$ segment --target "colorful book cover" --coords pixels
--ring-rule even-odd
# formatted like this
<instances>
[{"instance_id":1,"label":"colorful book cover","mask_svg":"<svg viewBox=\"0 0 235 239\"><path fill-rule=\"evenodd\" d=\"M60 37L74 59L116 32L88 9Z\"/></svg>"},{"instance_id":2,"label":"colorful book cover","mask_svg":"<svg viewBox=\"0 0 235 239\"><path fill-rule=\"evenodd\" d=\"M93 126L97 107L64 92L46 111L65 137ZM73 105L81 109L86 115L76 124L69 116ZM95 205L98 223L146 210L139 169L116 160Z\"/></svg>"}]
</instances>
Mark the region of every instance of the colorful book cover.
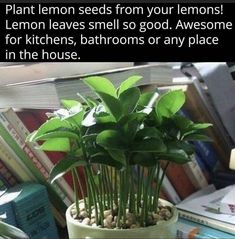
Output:
<instances>
[{"instance_id":1,"label":"colorful book cover","mask_svg":"<svg viewBox=\"0 0 235 239\"><path fill-rule=\"evenodd\" d=\"M58 234L54 219L52 215L51 205L50 204L45 186L39 184L31 183L27 183L23 184L20 184L10 189L9 189L7 193L12 193L20 191L19 195L13 199L12 204L13 209L16 216L16 221L19 228L20 228L29 235L31 239L59 239Z\"/></svg>"},{"instance_id":2,"label":"colorful book cover","mask_svg":"<svg viewBox=\"0 0 235 239\"><path fill-rule=\"evenodd\" d=\"M192 221L181 218L179 218L178 221L177 230L180 231L179 224L181 224L181 230L187 232L188 232L188 238L193 234L192 231L194 228L194 232L198 231L195 234L195 237L191 237L191 239L195 238L202 239L200 238L217 239L230 239L234 238L234 235L229 233L218 230L214 228L209 227ZM176 233L179 234L179 232Z\"/></svg>"}]
</instances>

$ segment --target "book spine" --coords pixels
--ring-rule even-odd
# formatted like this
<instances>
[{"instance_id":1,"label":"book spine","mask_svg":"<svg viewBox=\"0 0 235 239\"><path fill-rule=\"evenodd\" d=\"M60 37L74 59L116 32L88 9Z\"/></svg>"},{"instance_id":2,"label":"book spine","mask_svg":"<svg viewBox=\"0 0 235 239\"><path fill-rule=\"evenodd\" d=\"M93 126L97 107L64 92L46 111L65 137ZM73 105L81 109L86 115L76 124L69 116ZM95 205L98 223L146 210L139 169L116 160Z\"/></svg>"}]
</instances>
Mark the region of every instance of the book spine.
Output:
<instances>
[{"instance_id":1,"label":"book spine","mask_svg":"<svg viewBox=\"0 0 235 239\"><path fill-rule=\"evenodd\" d=\"M166 175L177 192L181 199L183 199L190 195L194 192L196 191L196 189L192 183L190 179L183 168L182 165L178 165L174 163L170 163L167 168ZM165 163L166 162L162 161L162 166L165 167Z\"/></svg>"},{"instance_id":2,"label":"book spine","mask_svg":"<svg viewBox=\"0 0 235 239\"><path fill-rule=\"evenodd\" d=\"M175 238L180 239L197 239L195 238L199 239L198 236L199 231L199 227L192 226L185 224L181 222L177 222L177 229L176 233L177 237Z\"/></svg>"},{"instance_id":3,"label":"book spine","mask_svg":"<svg viewBox=\"0 0 235 239\"><path fill-rule=\"evenodd\" d=\"M0 121L5 128L7 130L18 145L25 153L28 157L33 163L36 167L39 172L40 172L42 177L44 177L46 181L47 181L49 177L49 173L47 169L44 166L38 159L34 153L30 148L25 142L25 141L18 133L15 129L13 125L10 123L9 122L1 112L0 114ZM54 190L59 196L62 199L66 206L67 206L71 205L71 201L59 187L58 184L52 184L51 186Z\"/></svg>"},{"instance_id":4,"label":"book spine","mask_svg":"<svg viewBox=\"0 0 235 239\"><path fill-rule=\"evenodd\" d=\"M209 113L209 108L214 108L210 104L206 105L207 100L208 101L205 97L205 95L202 91L201 87L197 87L199 83L198 80L194 80L193 84L188 85L186 92L186 101L184 106L184 110L186 110L192 119L195 120L203 122L210 122L214 125L213 128L208 128L206 131L211 138L213 138L213 142L212 144L217 156L215 157L219 159L219 163L221 163L225 166L227 167L228 162L227 157L228 159L230 151L229 149L230 147L226 141L225 143L224 137L221 137L221 133L225 131L221 128L221 123L220 123L216 120L216 116L211 113L215 111L216 110L212 109Z\"/></svg>"},{"instance_id":5,"label":"book spine","mask_svg":"<svg viewBox=\"0 0 235 239\"><path fill-rule=\"evenodd\" d=\"M38 170L36 166L34 164L27 156L24 151L21 147L19 147L18 143L13 139L8 130L7 131L3 125L2 126L2 121L5 119L0 116L0 134L12 149L14 151L33 174L39 183L43 184L48 187L47 188L50 198L51 202L53 202L53 206L56 206L56 211L57 209L61 212L60 213L64 214L66 209L66 207L62 200L61 200L55 192L54 190L49 183L45 181L45 179ZM60 223L60 220L57 221ZM63 226L62 224L59 225Z\"/></svg>"},{"instance_id":6,"label":"book spine","mask_svg":"<svg viewBox=\"0 0 235 239\"><path fill-rule=\"evenodd\" d=\"M166 175L165 176L162 183L162 189L164 193L170 202L174 203L175 204L179 203L180 201L181 203L181 200L178 194L175 189ZM160 177L162 176L163 172L162 168L161 170L160 168Z\"/></svg>"},{"instance_id":7,"label":"book spine","mask_svg":"<svg viewBox=\"0 0 235 239\"><path fill-rule=\"evenodd\" d=\"M184 168L186 173L190 179L192 183L196 189L200 189L204 187L208 186L208 184L207 180L202 171L195 157L196 157L195 154L191 156L191 161L183 165L183 169Z\"/></svg>"},{"instance_id":8,"label":"book spine","mask_svg":"<svg viewBox=\"0 0 235 239\"><path fill-rule=\"evenodd\" d=\"M23 123L17 115L13 110L14 109L9 109L3 113L6 119L15 129L20 136L21 137L25 140L26 138L29 134L30 133ZM41 163L48 173L51 171L54 166L54 165L50 159L44 152L40 150L36 150L35 148L39 146L37 143L31 144L33 143L26 143L30 149ZM73 191L69 184L65 181L63 177L59 178L55 184L59 187L58 191L59 193L63 192L62 195L64 194L63 198L67 198L67 202L68 200L70 205L71 204L73 200ZM67 195L68 197L65 196Z\"/></svg>"},{"instance_id":9,"label":"book spine","mask_svg":"<svg viewBox=\"0 0 235 239\"><path fill-rule=\"evenodd\" d=\"M235 228L233 224L227 223L226 223L213 219L199 215L186 211L179 209L178 208L179 216L179 217L190 221L195 222L199 224L200 224L225 232L235 235Z\"/></svg>"},{"instance_id":10,"label":"book spine","mask_svg":"<svg viewBox=\"0 0 235 239\"><path fill-rule=\"evenodd\" d=\"M0 197L4 194L9 187L9 185L1 175L0 176Z\"/></svg>"},{"instance_id":11,"label":"book spine","mask_svg":"<svg viewBox=\"0 0 235 239\"><path fill-rule=\"evenodd\" d=\"M215 229L204 225L198 224L198 223L187 220L180 218L179 218L177 223L180 223L184 228L184 224L186 226L196 227L199 228L199 234L204 237L206 238L221 239L221 238L226 239L230 239L234 237L232 234Z\"/></svg>"},{"instance_id":12,"label":"book spine","mask_svg":"<svg viewBox=\"0 0 235 239\"><path fill-rule=\"evenodd\" d=\"M1 160L3 159L0 159L0 174L10 187L11 186L15 186L18 182L17 178L14 175Z\"/></svg>"},{"instance_id":13,"label":"book spine","mask_svg":"<svg viewBox=\"0 0 235 239\"><path fill-rule=\"evenodd\" d=\"M213 147L209 142L195 141L194 143L196 150L196 152L204 162L206 166L208 171L211 173L213 173L217 168L221 168L220 160L219 160L218 156Z\"/></svg>"},{"instance_id":14,"label":"book spine","mask_svg":"<svg viewBox=\"0 0 235 239\"><path fill-rule=\"evenodd\" d=\"M35 177L33 175L29 170L22 162L21 160L9 146L4 139L0 136L0 156L1 158L5 163L11 171L17 177L19 181L34 181L35 179Z\"/></svg>"}]
</instances>

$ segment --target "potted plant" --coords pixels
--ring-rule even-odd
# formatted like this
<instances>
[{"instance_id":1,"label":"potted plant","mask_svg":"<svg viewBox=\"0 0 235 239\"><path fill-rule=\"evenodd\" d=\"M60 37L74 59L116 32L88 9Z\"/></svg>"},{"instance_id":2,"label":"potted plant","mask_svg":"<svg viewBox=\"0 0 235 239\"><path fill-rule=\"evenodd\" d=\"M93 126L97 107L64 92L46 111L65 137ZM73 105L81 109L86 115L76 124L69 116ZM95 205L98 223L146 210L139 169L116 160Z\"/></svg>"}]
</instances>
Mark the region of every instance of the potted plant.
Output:
<instances>
[{"instance_id":1,"label":"potted plant","mask_svg":"<svg viewBox=\"0 0 235 239\"><path fill-rule=\"evenodd\" d=\"M66 156L53 169L50 175L52 182L69 171L72 173L75 196L75 204L69 207L66 213L67 224L70 238L152 238L174 238L175 229L174 225L177 220L177 212L173 205L159 198L162 183L167 167L170 162L182 164L190 161L190 156L194 151L194 147L187 141L200 140L209 140L201 131L211 125L209 124L194 123L178 113L185 102L185 96L182 90L171 91L161 94L157 91L142 93L135 85L142 77L135 74L126 80L116 89L108 79L101 77L89 77L83 80L98 97L94 98L78 94L82 102L71 100L62 100L63 108L51 114L49 120L37 130L29 135L28 140L33 141L43 141L40 147L43 150L66 152ZM86 182L85 186L81 185L81 181L76 168L83 165ZM161 160L166 160L167 164L163 169L163 174L160 174ZM80 188L82 196L78 196L78 188Z\"/></svg>"},{"instance_id":2,"label":"potted plant","mask_svg":"<svg viewBox=\"0 0 235 239\"><path fill-rule=\"evenodd\" d=\"M3 222L0 219L0 238L5 239L29 239L29 238L24 232L17 228L13 226Z\"/></svg>"}]
</instances>

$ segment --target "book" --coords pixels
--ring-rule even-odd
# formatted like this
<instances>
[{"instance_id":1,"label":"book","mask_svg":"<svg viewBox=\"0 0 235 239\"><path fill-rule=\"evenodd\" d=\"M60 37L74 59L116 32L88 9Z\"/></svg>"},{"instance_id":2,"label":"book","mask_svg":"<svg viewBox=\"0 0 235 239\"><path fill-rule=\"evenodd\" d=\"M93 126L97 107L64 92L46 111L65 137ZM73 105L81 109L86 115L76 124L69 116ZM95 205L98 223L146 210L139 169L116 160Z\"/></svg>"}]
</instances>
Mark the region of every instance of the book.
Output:
<instances>
[{"instance_id":1,"label":"book","mask_svg":"<svg viewBox=\"0 0 235 239\"><path fill-rule=\"evenodd\" d=\"M0 175L2 178L2 180L6 182L6 183L9 187L11 186L15 186L18 182L18 180L17 179L9 169L3 162L1 158L0 159Z\"/></svg>"},{"instance_id":2,"label":"book","mask_svg":"<svg viewBox=\"0 0 235 239\"><path fill-rule=\"evenodd\" d=\"M216 113L215 109L210 102L208 94L198 79L194 79L193 84L187 85L185 92L187 97L186 98L186 102L184 107L192 118L192 120L196 120L200 122L208 122L213 124L213 127L206 129L206 134L214 140L211 144L214 150L217 159L220 159L217 162L221 164L221 166L228 167L228 158L230 154L231 144L227 133L226 132L220 119Z\"/></svg>"},{"instance_id":3,"label":"book","mask_svg":"<svg viewBox=\"0 0 235 239\"><path fill-rule=\"evenodd\" d=\"M215 171L220 170L224 168L221 164L220 158L219 158L217 153L215 149L211 143L209 142L196 141L192 143L195 145L195 149L197 154L204 163L205 166L211 177ZM214 138L211 139L214 140Z\"/></svg>"},{"instance_id":4,"label":"book","mask_svg":"<svg viewBox=\"0 0 235 239\"><path fill-rule=\"evenodd\" d=\"M53 202L54 211L59 211L59 216L60 212L63 216L66 210L66 206L62 200L56 193L50 183L47 182L41 173L31 160L27 155L23 148L21 146L25 144L18 137L18 141L13 135L14 131L8 131L4 126L3 120L4 122L6 120L0 116L0 134L4 139L9 146L21 160L28 169L33 175L37 181L38 182L45 185L47 188L51 202ZM63 219L58 217L56 219L61 226L65 225L65 219L63 218L64 220L60 220Z\"/></svg>"},{"instance_id":5,"label":"book","mask_svg":"<svg viewBox=\"0 0 235 239\"><path fill-rule=\"evenodd\" d=\"M235 235L235 215L228 214L219 212L218 208L222 198L230 191L232 187L231 186L225 188L221 190L217 190L213 189L209 193L205 191L200 196L200 193L195 196L195 195L188 199L180 203L176 206L179 212L179 216L185 219L192 221L223 231L230 233Z\"/></svg>"},{"instance_id":6,"label":"book","mask_svg":"<svg viewBox=\"0 0 235 239\"><path fill-rule=\"evenodd\" d=\"M34 181L35 179L34 175L32 173L26 166L22 161L7 143L4 139L4 138L0 136L0 156L3 161L14 175L17 177L18 181Z\"/></svg>"},{"instance_id":7,"label":"book","mask_svg":"<svg viewBox=\"0 0 235 239\"><path fill-rule=\"evenodd\" d=\"M217 189L223 188L230 185L235 184L235 175L234 171L230 170L219 170L215 172L213 176L213 182L215 185Z\"/></svg>"},{"instance_id":8,"label":"book","mask_svg":"<svg viewBox=\"0 0 235 239\"><path fill-rule=\"evenodd\" d=\"M25 141L30 132L28 130L20 119L17 115L13 110L12 108L8 108L10 109L3 110L0 112L5 118L8 122L17 132L19 136L20 137ZM31 143L27 142L26 144L29 148L31 153L35 155L35 156L42 165L44 170L49 174L52 169L54 165L51 160L46 154L46 153L40 150L35 149L40 146L36 143ZM70 186L64 179L63 177L62 177L54 183L57 191L61 196L65 202L67 206L71 205L71 204L73 200L73 191Z\"/></svg>"},{"instance_id":9,"label":"book","mask_svg":"<svg viewBox=\"0 0 235 239\"><path fill-rule=\"evenodd\" d=\"M102 72L106 70L129 67L133 66L133 62L94 62L60 63L57 62L53 63L43 63L37 62L39 63L23 63L15 65L1 66L0 69L0 84L1 86L5 85L30 82L31 83L40 82L44 82L50 79L73 76L75 75L78 76L82 75L87 74Z\"/></svg>"},{"instance_id":10,"label":"book","mask_svg":"<svg viewBox=\"0 0 235 239\"><path fill-rule=\"evenodd\" d=\"M54 219L52 215L51 205L50 204L45 186L39 184L31 183L23 183L25 184L20 184L12 188L7 191L5 197L6 197L11 193L20 192L12 201L12 205L14 213L16 217L17 226L29 235L31 239L36 239L43 238L48 239L52 238L55 239L59 239L58 234Z\"/></svg>"},{"instance_id":11,"label":"book","mask_svg":"<svg viewBox=\"0 0 235 239\"><path fill-rule=\"evenodd\" d=\"M177 238L180 239L230 239L234 237L234 235L203 225L198 223L194 222L181 218L179 218L177 222Z\"/></svg>"},{"instance_id":12,"label":"book","mask_svg":"<svg viewBox=\"0 0 235 239\"><path fill-rule=\"evenodd\" d=\"M200 74L202 79L205 83L207 87L207 91L209 92L211 100L222 122L222 123L231 139L235 142L235 127L234 122L235 118L234 114L235 102L235 85L232 76L226 63L207 63L201 64L199 63L195 64L196 69L198 70Z\"/></svg>"},{"instance_id":13,"label":"book","mask_svg":"<svg viewBox=\"0 0 235 239\"><path fill-rule=\"evenodd\" d=\"M32 162L45 180L47 181L49 177L49 171L52 167L52 163L50 166L49 164L46 160L42 162L38 159L38 154L43 153L43 152L35 150L33 144L26 144L25 139L25 137L21 137L12 124L8 121L4 115L4 111L3 111L1 112L0 113L0 121L5 128L11 135L20 148L24 151L26 155ZM71 205L71 201L70 200L67 196L61 189L58 185L57 183L51 185L51 188L53 188L55 192L59 195L65 204L67 206ZM44 160L44 157L40 159ZM19 121L16 125L18 124L19 126Z\"/></svg>"},{"instance_id":14,"label":"book","mask_svg":"<svg viewBox=\"0 0 235 239\"><path fill-rule=\"evenodd\" d=\"M171 162L168 166L166 173L167 178L168 178L178 194L181 200L185 198L191 194L196 191L196 189L182 166ZM163 167L165 164L165 163L163 160L162 163Z\"/></svg>"},{"instance_id":15,"label":"book","mask_svg":"<svg viewBox=\"0 0 235 239\"><path fill-rule=\"evenodd\" d=\"M194 186L196 189L200 189L204 187L208 186L208 182L196 159L196 155L194 153L191 157L191 161L183 165L183 169L184 168L186 173Z\"/></svg>"},{"instance_id":16,"label":"book","mask_svg":"<svg viewBox=\"0 0 235 239\"><path fill-rule=\"evenodd\" d=\"M221 168L228 168L228 159L230 155L231 147L232 147L231 143L228 139L228 135L223 127L221 122L216 114L214 109L211 104L208 103L208 96L207 99L204 90L201 86L197 78L193 77L193 82L186 85L182 85L164 86L159 88L165 91L172 89L180 89L184 91L186 96L186 99L182 113L194 121L201 122L205 122L212 123L214 127L210 127L205 130L205 132L213 141L210 143L198 141L195 141L196 148L198 155L201 151L203 153L201 159L205 159L205 163L209 164L211 172L212 171ZM208 163L206 158L209 153L210 159L209 163ZM203 150L207 150L204 153Z\"/></svg>"},{"instance_id":17,"label":"book","mask_svg":"<svg viewBox=\"0 0 235 239\"><path fill-rule=\"evenodd\" d=\"M0 197L4 194L9 186L8 184L2 176L0 174Z\"/></svg>"},{"instance_id":18,"label":"book","mask_svg":"<svg viewBox=\"0 0 235 239\"><path fill-rule=\"evenodd\" d=\"M82 93L86 96L94 96L88 86L82 83L82 78L89 75L78 75L73 77L67 77L55 79L47 79L46 81L30 84L21 84L6 86L0 88L0 108L4 108L11 107L15 108L40 109L56 109L60 107L60 99L78 99L77 93ZM172 66L161 64L157 64L153 66L138 66L110 71L103 72L99 74L94 74L111 79L115 86L120 85L122 81L133 75L139 75L143 76L143 80L139 84L143 85L158 84L176 84L174 79ZM179 78L185 83L188 78L184 76L183 79Z\"/></svg>"},{"instance_id":19,"label":"book","mask_svg":"<svg viewBox=\"0 0 235 239\"><path fill-rule=\"evenodd\" d=\"M0 197L0 215L4 215L3 220L4 222L14 226L17 226L14 210L12 205L12 201L20 192L9 193L8 195L7 191L8 191L7 189L6 192L1 196Z\"/></svg>"},{"instance_id":20,"label":"book","mask_svg":"<svg viewBox=\"0 0 235 239\"><path fill-rule=\"evenodd\" d=\"M173 202L171 203L176 204L180 202L181 200L179 195L175 189L166 175L165 176L162 183L162 187L163 195L165 194L168 201ZM162 169L160 169L160 173L159 177L161 177L163 173Z\"/></svg>"},{"instance_id":21,"label":"book","mask_svg":"<svg viewBox=\"0 0 235 239\"><path fill-rule=\"evenodd\" d=\"M189 173L192 169L192 174L194 175L194 171L197 176L198 173L198 177L195 177L188 175L192 177L192 178L191 179L194 183L198 189L207 185L207 181L212 177L213 172L217 170L218 168L222 168L219 157L218 156L216 151L212 145L211 142L197 141L193 141L195 142L190 142L194 147L195 148L195 152L192 158L192 162L190 166L195 166L193 167L189 167ZM180 114L186 117L190 120L192 120L192 118L189 114L185 108L184 108L180 110ZM214 140L213 137L212 140Z\"/></svg>"}]
</instances>

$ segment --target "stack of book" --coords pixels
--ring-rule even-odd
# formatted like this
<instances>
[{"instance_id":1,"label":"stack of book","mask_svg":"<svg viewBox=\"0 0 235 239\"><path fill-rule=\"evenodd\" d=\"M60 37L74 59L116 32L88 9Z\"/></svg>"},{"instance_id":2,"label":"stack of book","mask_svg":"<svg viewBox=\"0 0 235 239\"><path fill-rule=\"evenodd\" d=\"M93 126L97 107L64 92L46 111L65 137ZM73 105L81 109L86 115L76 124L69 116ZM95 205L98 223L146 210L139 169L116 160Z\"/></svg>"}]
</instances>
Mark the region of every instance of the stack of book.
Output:
<instances>
[{"instance_id":1,"label":"stack of book","mask_svg":"<svg viewBox=\"0 0 235 239\"><path fill-rule=\"evenodd\" d=\"M186 199L177 205L180 217L178 231L179 238L196 238L200 239L205 238L235 238L235 214L233 213L223 212L222 209L223 198L232 190L234 189L234 185L218 190L215 189L214 185L210 185L206 187L191 195ZM190 227L186 227L189 225L198 228L198 230L194 230L195 237L188 236L193 233ZM197 235L201 233L201 237Z\"/></svg>"}]
</instances>

